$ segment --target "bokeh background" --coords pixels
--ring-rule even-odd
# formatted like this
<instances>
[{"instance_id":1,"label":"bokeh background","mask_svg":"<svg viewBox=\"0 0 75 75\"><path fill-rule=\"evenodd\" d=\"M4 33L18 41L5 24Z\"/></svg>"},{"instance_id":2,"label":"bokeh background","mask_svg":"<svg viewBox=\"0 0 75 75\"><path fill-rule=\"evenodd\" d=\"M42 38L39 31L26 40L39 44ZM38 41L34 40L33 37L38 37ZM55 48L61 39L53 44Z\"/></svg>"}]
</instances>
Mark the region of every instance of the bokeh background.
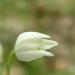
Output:
<instances>
[{"instance_id":1,"label":"bokeh background","mask_svg":"<svg viewBox=\"0 0 75 75\"><path fill-rule=\"evenodd\" d=\"M75 75L75 0L0 0L0 42L2 43L3 47L4 54L3 55L4 59L4 63L5 65L6 61L9 56L10 52L14 49L15 42L17 37L20 33L30 31L34 31L44 33L50 35L52 37L51 39L56 41L59 42L59 45L56 47L49 50L51 52L55 54L55 56L53 57L45 57L35 60L34 60L30 62L23 62L17 60L17 58L12 66L11 70L10 75ZM6 75L6 68L4 67L2 71L4 75Z\"/></svg>"}]
</instances>

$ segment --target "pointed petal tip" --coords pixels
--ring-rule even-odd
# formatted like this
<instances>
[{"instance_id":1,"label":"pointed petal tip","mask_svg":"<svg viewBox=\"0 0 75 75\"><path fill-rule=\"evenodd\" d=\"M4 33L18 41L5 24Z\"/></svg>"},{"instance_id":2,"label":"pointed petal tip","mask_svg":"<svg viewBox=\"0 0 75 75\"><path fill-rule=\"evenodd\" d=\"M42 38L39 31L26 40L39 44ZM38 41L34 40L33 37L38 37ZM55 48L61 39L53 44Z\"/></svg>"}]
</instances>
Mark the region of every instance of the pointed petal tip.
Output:
<instances>
[{"instance_id":1,"label":"pointed petal tip","mask_svg":"<svg viewBox=\"0 0 75 75\"><path fill-rule=\"evenodd\" d=\"M49 53L48 51L47 56L54 56L54 54L50 52Z\"/></svg>"},{"instance_id":2,"label":"pointed petal tip","mask_svg":"<svg viewBox=\"0 0 75 75\"><path fill-rule=\"evenodd\" d=\"M53 47L58 45L58 42L52 40L48 40L50 41L51 44L52 42Z\"/></svg>"},{"instance_id":3,"label":"pointed petal tip","mask_svg":"<svg viewBox=\"0 0 75 75\"><path fill-rule=\"evenodd\" d=\"M46 51L42 50L44 51L41 51L44 56L54 56L54 54L50 52Z\"/></svg>"},{"instance_id":4,"label":"pointed petal tip","mask_svg":"<svg viewBox=\"0 0 75 75\"><path fill-rule=\"evenodd\" d=\"M54 43L56 47L59 43L55 41L54 42Z\"/></svg>"},{"instance_id":5,"label":"pointed petal tip","mask_svg":"<svg viewBox=\"0 0 75 75\"><path fill-rule=\"evenodd\" d=\"M50 38L50 36L46 34L38 32L26 32L29 34L34 36L35 37L47 38Z\"/></svg>"}]
</instances>

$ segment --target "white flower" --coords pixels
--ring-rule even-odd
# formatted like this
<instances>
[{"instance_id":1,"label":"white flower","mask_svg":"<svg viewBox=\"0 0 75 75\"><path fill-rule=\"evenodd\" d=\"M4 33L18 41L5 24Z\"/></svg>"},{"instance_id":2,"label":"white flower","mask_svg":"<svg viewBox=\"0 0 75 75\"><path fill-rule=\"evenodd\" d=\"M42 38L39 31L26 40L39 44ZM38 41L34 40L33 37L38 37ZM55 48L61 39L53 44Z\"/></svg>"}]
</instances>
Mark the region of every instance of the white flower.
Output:
<instances>
[{"instance_id":1,"label":"white flower","mask_svg":"<svg viewBox=\"0 0 75 75\"><path fill-rule=\"evenodd\" d=\"M1 43L0 44L0 63L4 62L3 61L3 47Z\"/></svg>"},{"instance_id":2,"label":"white flower","mask_svg":"<svg viewBox=\"0 0 75 75\"><path fill-rule=\"evenodd\" d=\"M55 41L49 40L47 39L51 37L48 35L37 32L23 32L25 33L21 33L18 37L16 41L15 48L16 55L19 60L24 61L29 61L40 58L40 57L47 56L55 56L53 54L47 51L46 50L51 48L57 45L58 43Z\"/></svg>"}]
</instances>

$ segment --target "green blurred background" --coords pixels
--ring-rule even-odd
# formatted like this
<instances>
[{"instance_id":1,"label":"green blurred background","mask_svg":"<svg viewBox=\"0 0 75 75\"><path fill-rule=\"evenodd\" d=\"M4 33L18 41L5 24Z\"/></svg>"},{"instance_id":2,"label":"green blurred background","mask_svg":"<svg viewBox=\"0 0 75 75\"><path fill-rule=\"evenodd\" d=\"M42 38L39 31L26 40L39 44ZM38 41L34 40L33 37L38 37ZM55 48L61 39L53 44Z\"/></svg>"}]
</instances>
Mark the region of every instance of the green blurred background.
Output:
<instances>
[{"instance_id":1,"label":"green blurred background","mask_svg":"<svg viewBox=\"0 0 75 75\"><path fill-rule=\"evenodd\" d=\"M4 59L4 63L6 62L7 58L14 47L17 36L22 32L33 31L44 33L52 36L52 40L59 42L59 45L56 47L51 49L50 52L54 53L56 55L53 57L45 57L29 62L23 62L16 60L13 65L11 69L11 75L75 75L75 0L0 0L0 42L2 43L4 50L4 56L3 54ZM6 69L4 68L2 72L6 75Z\"/></svg>"}]
</instances>

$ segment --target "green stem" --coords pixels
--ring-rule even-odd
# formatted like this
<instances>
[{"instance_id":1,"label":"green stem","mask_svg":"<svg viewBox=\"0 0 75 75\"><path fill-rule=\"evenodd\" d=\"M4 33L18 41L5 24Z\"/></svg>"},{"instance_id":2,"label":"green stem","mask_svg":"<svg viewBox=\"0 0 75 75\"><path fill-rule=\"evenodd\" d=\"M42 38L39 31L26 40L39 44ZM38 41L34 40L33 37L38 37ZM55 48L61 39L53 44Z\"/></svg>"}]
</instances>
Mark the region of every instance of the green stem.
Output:
<instances>
[{"instance_id":1,"label":"green stem","mask_svg":"<svg viewBox=\"0 0 75 75\"><path fill-rule=\"evenodd\" d=\"M3 75L3 63L0 63L0 75Z\"/></svg>"},{"instance_id":2,"label":"green stem","mask_svg":"<svg viewBox=\"0 0 75 75\"><path fill-rule=\"evenodd\" d=\"M10 70L9 66L7 66L6 71L6 75L10 75Z\"/></svg>"},{"instance_id":3,"label":"green stem","mask_svg":"<svg viewBox=\"0 0 75 75\"><path fill-rule=\"evenodd\" d=\"M10 75L10 71L13 61L14 53L14 49L12 53L11 51L11 55L10 53L6 66L6 68L7 74L5 75Z\"/></svg>"}]
</instances>

